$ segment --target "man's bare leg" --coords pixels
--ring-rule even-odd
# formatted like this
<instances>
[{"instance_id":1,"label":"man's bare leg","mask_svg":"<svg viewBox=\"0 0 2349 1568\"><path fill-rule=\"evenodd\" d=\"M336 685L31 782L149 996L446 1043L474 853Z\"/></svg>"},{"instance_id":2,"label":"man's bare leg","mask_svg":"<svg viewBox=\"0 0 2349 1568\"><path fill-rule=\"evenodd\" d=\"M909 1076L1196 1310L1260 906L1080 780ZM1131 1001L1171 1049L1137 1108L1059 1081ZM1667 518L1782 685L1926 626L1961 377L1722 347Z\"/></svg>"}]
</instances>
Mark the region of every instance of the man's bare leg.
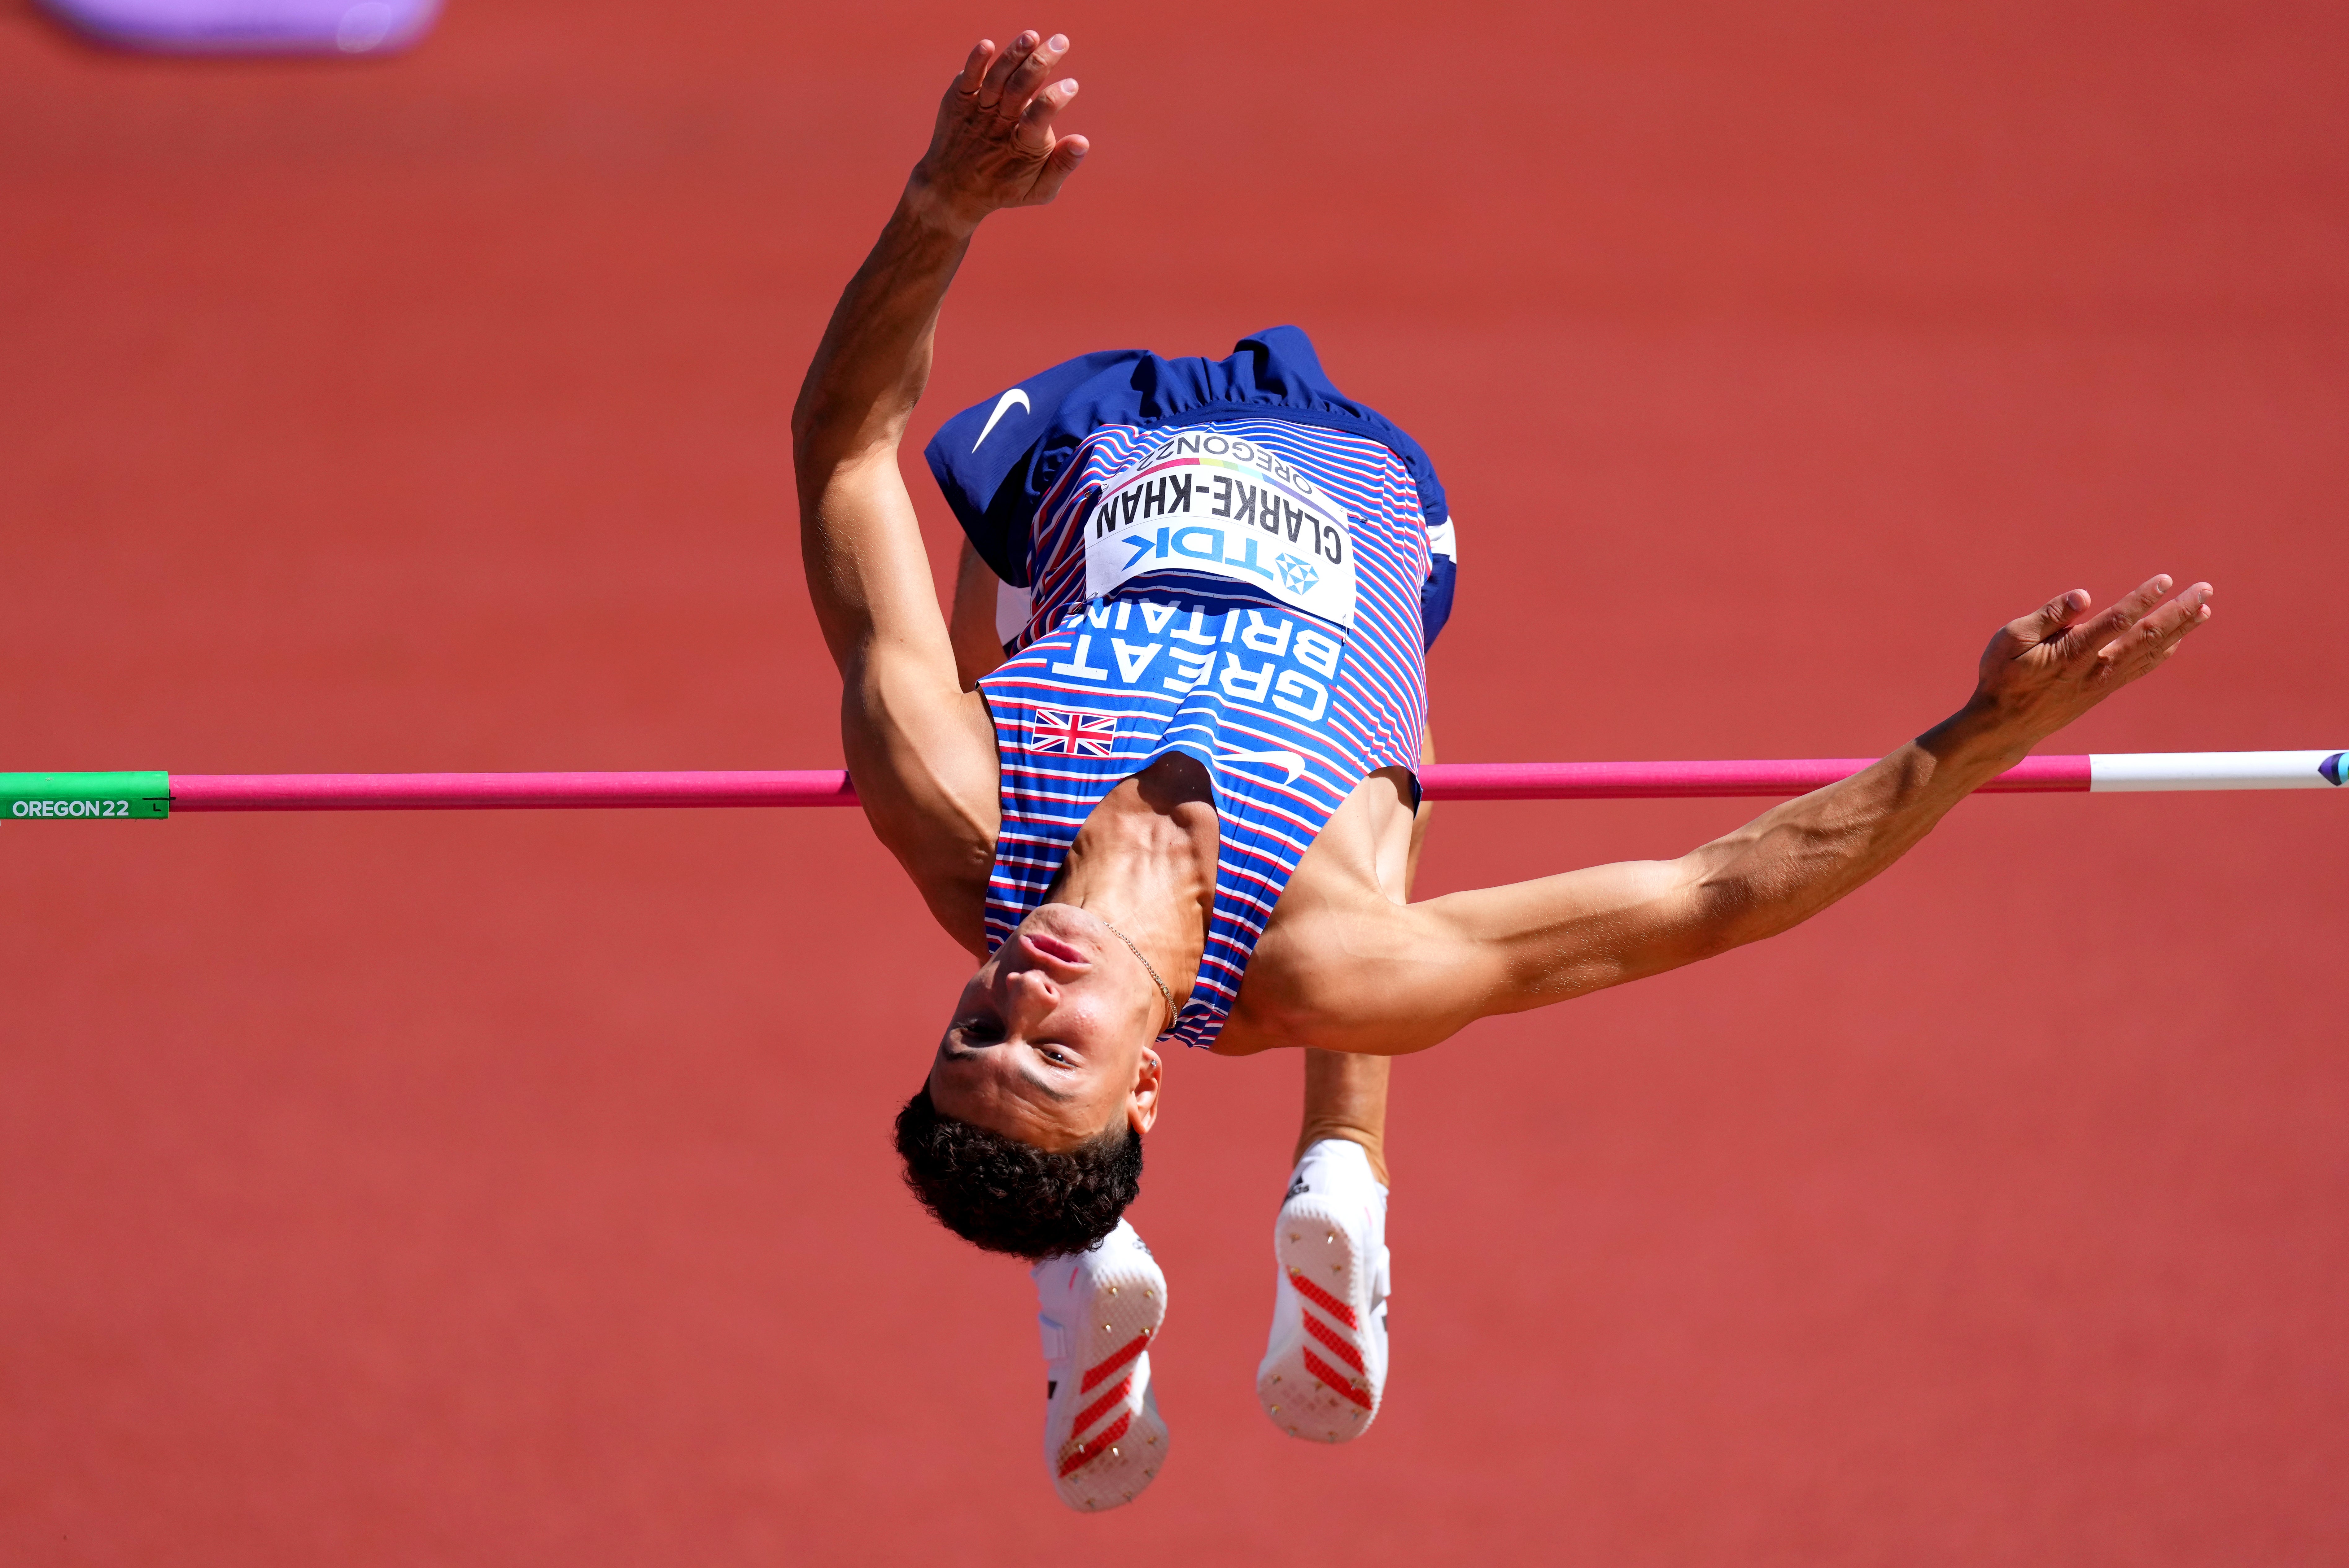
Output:
<instances>
[{"instance_id":1,"label":"man's bare leg","mask_svg":"<svg viewBox=\"0 0 2349 1568\"><path fill-rule=\"evenodd\" d=\"M1381 1186L1391 1185L1385 1157L1384 1140L1392 1058L1308 1049L1303 1052L1305 1077L1303 1118L1292 1162L1301 1160L1314 1144L1327 1138L1343 1138L1363 1147L1371 1169ZM1404 895L1407 899L1414 881L1433 806L1423 799L1415 815L1404 875ZM1423 731L1421 761L1423 766L1435 761L1432 727Z\"/></svg>"},{"instance_id":2,"label":"man's bare leg","mask_svg":"<svg viewBox=\"0 0 2349 1568\"><path fill-rule=\"evenodd\" d=\"M1308 1049L1305 1054L1304 1111L1291 1179L1275 1229L1277 1282L1273 1326L1257 1376L1258 1400L1277 1427L1301 1438L1332 1443L1350 1440L1369 1428L1381 1405L1388 1363L1387 1302L1391 1287L1391 1261L1385 1240L1389 1178L1384 1144L1392 1062L1389 1057ZM1406 899L1416 872L1431 808L1423 801L1414 820L1401 887ZM1422 742L1422 763L1434 760L1432 734Z\"/></svg>"},{"instance_id":3,"label":"man's bare leg","mask_svg":"<svg viewBox=\"0 0 2349 1568\"><path fill-rule=\"evenodd\" d=\"M1363 1147L1372 1172L1382 1186L1390 1184L1383 1144L1392 1059L1385 1057L1307 1049L1305 1055L1305 1094L1303 1120L1294 1158L1300 1161L1314 1144L1331 1138L1346 1139Z\"/></svg>"}]
</instances>

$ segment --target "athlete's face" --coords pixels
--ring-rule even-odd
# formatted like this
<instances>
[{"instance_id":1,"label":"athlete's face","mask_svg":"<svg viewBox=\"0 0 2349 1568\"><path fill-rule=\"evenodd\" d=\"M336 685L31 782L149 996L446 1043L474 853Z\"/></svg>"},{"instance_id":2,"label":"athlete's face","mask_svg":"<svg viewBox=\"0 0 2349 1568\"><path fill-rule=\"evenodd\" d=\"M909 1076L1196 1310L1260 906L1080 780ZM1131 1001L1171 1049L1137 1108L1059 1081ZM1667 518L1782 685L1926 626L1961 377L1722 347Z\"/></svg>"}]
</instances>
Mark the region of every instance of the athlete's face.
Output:
<instances>
[{"instance_id":1,"label":"athlete's face","mask_svg":"<svg viewBox=\"0 0 2349 1568\"><path fill-rule=\"evenodd\" d=\"M1147 1131L1157 1112L1162 1062L1152 1044L1164 1018L1162 996L1133 958L1099 919L1071 906L1045 904L1033 912L967 984L936 1055L927 1085L937 1111L1051 1151L1070 1149L1123 1120L1137 1133Z\"/></svg>"}]
</instances>

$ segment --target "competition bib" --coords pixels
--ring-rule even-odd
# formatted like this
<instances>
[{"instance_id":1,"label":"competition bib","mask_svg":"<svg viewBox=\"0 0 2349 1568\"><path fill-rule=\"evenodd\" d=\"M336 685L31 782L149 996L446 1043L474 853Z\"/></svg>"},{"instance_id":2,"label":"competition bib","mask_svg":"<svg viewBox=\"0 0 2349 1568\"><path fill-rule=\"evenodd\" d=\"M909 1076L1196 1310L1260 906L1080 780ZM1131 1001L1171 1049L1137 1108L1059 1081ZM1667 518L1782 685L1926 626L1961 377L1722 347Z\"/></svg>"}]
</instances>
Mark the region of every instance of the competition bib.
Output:
<instances>
[{"instance_id":1,"label":"competition bib","mask_svg":"<svg viewBox=\"0 0 2349 1568\"><path fill-rule=\"evenodd\" d=\"M1316 618L1350 628L1356 606L1354 565L1344 509L1282 457L1249 441L1202 430L1172 435L1122 473L1109 481L1086 525L1087 595L1098 599L1135 577L1165 571L1200 573L1247 584Z\"/></svg>"}]
</instances>

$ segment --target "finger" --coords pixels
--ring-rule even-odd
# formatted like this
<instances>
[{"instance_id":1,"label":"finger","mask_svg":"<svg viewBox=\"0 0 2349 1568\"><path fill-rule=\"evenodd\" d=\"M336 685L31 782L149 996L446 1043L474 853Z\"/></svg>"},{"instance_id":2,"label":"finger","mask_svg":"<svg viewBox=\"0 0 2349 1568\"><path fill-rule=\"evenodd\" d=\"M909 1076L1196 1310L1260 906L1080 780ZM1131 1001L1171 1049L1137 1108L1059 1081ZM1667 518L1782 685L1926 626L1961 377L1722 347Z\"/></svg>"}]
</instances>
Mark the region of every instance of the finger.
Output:
<instances>
[{"instance_id":1,"label":"finger","mask_svg":"<svg viewBox=\"0 0 2349 1568\"><path fill-rule=\"evenodd\" d=\"M1050 126L1054 117L1078 93L1078 84L1072 78L1050 84L1033 98L1023 113L1016 135L1017 141L1028 151L1041 153L1052 148L1053 140Z\"/></svg>"},{"instance_id":2,"label":"finger","mask_svg":"<svg viewBox=\"0 0 2349 1568\"><path fill-rule=\"evenodd\" d=\"M1009 119L1023 113L1055 66L1068 50L1069 41L1064 35L1055 34L1029 55L1011 74L1006 82L997 111Z\"/></svg>"},{"instance_id":3,"label":"finger","mask_svg":"<svg viewBox=\"0 0 2349 1568\"><path fill-rule=\"evenodd\" d=\"M1089 150L1089 140L1080 134L1061 138L1030 192L1029 201L1035 205L1048 203L1056 196L1061 186L1081 161Z\"/></svg>"},{"instance_id":4,"label":"finger","mask_svg":"<svg viewBox=\"0 0 2349 1568\"><path fill-rule=\"evenodd\" d=\"M2148 619L2164 618L2166 634L2180 637L2209 618L2215 589L2208 582L2199 582L2190 586Z\"/></svg>"},{"instance_id":5,"label":"finger","mask_svg":"<svg viewBox=\"0 0 2349 1568\"><path fill-rule=\"evenodd\" d=\"M2074 656L2083 652L2099 655L2123 638L2159 604L2173 584L2167 574L2159 574L2121 597L2101 616L2073 628L2065 653Z\"/></svg>"},{"instance_id":6,"label":"finger","mask_svg":"<svg viewBox=\"0 0 2349 1568\"><path fill-rule=\"evenodd\" d=\"M2150 613L2127 632L2100 649L2086 678L2091 686L2124 684L2137 680L2174 654L2184 638L2210 617L2209 584L2199 584Z\"/></svg>"},{"instance_id":7,"label":"finger","mask_svg":"<svg viewBox=\"0 0 2349 1568\"><path fill-rule=\"evenodd\" d=\"M2209 584L2200 584L2196 587L2201 590L2202 602L2169 634L2163 648L2157 658L2157 661L2165 660L2178 653L2184 639L2193 631L2209 621L2213 614L2213 607L2208 601L2211 589Z\"/></svg>"},{"instance_id":8,"label":"finger","mask_svg":"<svg viewBox=\"0 0 2349 1568\"><path fill-rule=\"evenodd\" d=\"M978 91L988 67L996 53L992 40L982 38L973 47L957 78L957 90L968 96Z\"/></svg>"},{"instance_id":9,"label":"finger","mask_svg":"<svg viewBox=\"0 0 2349 1568\"><path fill-rule=\"evenodd\" d=\"M2012 636L2029 646L2043 643L2058 636L2092 605L2093 599L2086 590L2075 589L2057 597L2032 614L2010 624L2005 629Z\"/></svg>"},{"instance_id":10,"label":"finger","mask_svg":"<svg viewBox=\"0 0 2349 1568\"><path fill-rule=\"evenodd\" d=\"M1003 92L1005 84L1015 71L1041 42L1033 29L1023 32L996 57L983 76L978 96L981 104L989 107L997 106Z\"/></svg>"},{"instance_id":11,"label":"finger","mask_svg":"<svg viewBox=\"0 0 2349 1568\"><path fill-rule=\"evenodd\" d=\"M2107 649L2125 660L2133 655L2149 662L2172 651L2184 637L2210 618L2211 587L2199 582L2148 615L2129 633L2116 641Z\"/></svg>"},{"instance_id":12,"label":"finger","mask_svg":"<svg viewBox=\"0 0 2349 1568\"><path fill-rule=\"evenodd\" d=\"M2173 582L2166 574L2158 575L2121 598L2095 618L2075 626L2064 634L2060 653L2065 659L2097 655L2129 630L2167 595Z\"/></svg>"}]
</instances>

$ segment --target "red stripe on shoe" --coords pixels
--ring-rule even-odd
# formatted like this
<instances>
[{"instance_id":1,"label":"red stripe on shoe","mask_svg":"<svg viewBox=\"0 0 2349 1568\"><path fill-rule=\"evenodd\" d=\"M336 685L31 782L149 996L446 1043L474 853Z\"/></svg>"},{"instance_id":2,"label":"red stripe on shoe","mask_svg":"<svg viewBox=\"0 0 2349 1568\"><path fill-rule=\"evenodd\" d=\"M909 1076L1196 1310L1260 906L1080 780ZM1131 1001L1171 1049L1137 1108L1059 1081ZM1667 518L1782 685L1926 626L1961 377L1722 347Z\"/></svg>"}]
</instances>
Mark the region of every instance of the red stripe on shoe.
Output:
<instances>
[{"instance_id":1,"label":"red stripe on shoe","mask_svg":"<svg viewBox=\"0 0 2349 1568\"><path fill-rule=\"evenodd\" d=\"M1358 1329L1359 1325L1351 1308L1315 1283L1300 1272L1291 1268L1288 1276L1292 1284L1309 1300L1350 1329Z\"/></svg>"},{"instance_id":2,"label":"red stripe on shoe","mask_svg":"<svg viewBox=\"0 0 2349 1568\"><path fill-rule=\"evenodd\" d=\"M1307 1349L1303 1353L1304 1365L1309 1373L1346 1398L1367 1411L1372 1408L1371 1399L1335 1369Z\"/></svg>"},{"instance_id":3,"label":"red stripe on shoe","mask_svg":"<svg viewBox=\"0 0 2349 1568\"><path fill-rule=\"evenodd\" d=\"M1305 1314L1302 1321L1308 1332L1359 1373L1366 1374L1366 1368L1358 1349L1312 1315Z\"/></svg>"},{"instance_id":4,"label":"red stripe on shoe","mask_svg":"<svg viewBox=\"0 0 2349 1568\"><path fill-rule=\"evenodd\" d=\"M1131 1386L1132 1379L1131 1375L1122 1379L1106 1394L1078 1415L1072 1423L1071 1429L1072 1436L1083 1431L1125 1397Z\"/></svg>"},{"instance_id":5,"label":"red stripe on shoe","mask_svg":"<svg viewBox=\"0 0 2349 1568\"><path fill-rule=\"evenodd\" d=\"M1131 1421L1130 1411L1099 1435L1072 1452L1061 1462L1059 1476L1065 1479L1104 1451L1126 1432Z\"/></svg>"},{"instance_id":6,"label":"red stripe on shoe","mask_svg":"<svg viewBox=\"0 0 2349 1568\"><path fill-rule=\"evenodd\" d=\"M1145 1348L1152 1334L1146 1330L1085 1373L1081 1386L1081 1392L1088 1392L1136 1356Z\"/></svg>"}]
</instances>

